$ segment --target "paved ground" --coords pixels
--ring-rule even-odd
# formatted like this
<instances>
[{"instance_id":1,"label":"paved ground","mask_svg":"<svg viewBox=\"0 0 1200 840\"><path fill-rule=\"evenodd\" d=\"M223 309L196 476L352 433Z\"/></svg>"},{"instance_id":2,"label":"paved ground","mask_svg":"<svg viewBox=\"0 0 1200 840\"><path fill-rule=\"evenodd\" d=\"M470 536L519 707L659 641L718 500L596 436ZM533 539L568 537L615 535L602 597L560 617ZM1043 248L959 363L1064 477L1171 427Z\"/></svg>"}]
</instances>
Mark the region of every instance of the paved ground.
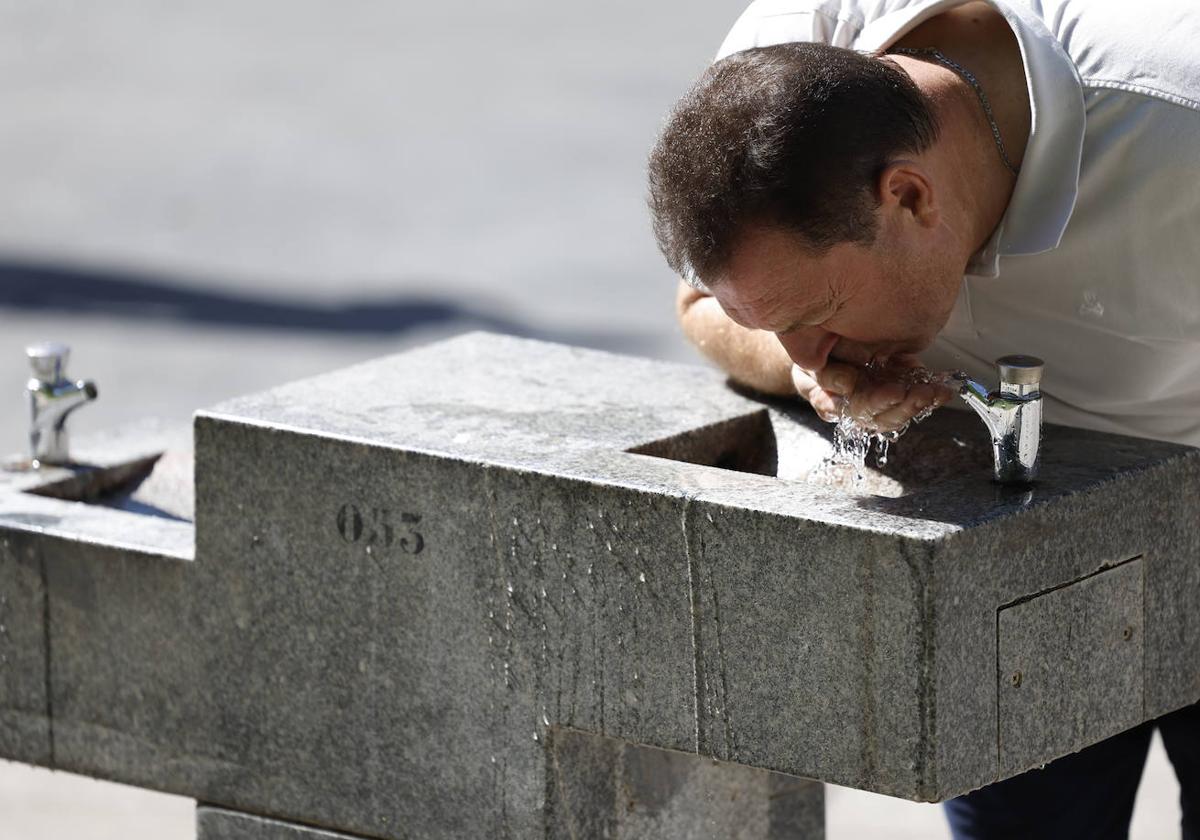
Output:
<instances>
[{"instance_id":1,"label":"paved ground","mask_svg":"<svg viewBox=\"0 0 1200 840\"><path fill-rule=\"evenodd\" d=\"M648 145L668 105L713 53L740 2L615 0L586 7L536 0L471 5L362 0L349 5L309 0L167 4L128 0L83 4L61 0L0 0L0 357L0 394L9 393L10 412L0 412L0 450L22 448L23 344L54 336L74 345L73 373L97 379L102 399L76 416L79 433L150 415L184 420L196 407L468 329L485 328L664 358L690 359L669 314L674 282L656 255L644 212L643 164ZM181 840L191 837L191 802L0 762L0 840L39 838ZM830 837L939 837L945 834L938 809L834 789L829 796ZM1135 837L1176 837L1173 779L1158 749L1142 789Z\"/></svg>"}]
</instances>

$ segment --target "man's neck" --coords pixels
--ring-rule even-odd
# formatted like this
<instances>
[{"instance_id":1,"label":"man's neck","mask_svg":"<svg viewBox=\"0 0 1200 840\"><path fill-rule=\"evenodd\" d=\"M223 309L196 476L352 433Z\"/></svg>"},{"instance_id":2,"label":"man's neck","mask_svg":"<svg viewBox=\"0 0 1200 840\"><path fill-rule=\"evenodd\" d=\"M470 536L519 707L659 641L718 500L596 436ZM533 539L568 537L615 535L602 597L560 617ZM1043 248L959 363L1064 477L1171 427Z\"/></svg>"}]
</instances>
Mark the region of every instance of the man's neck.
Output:
<instances>
[{"instance_id":1,"label":"man's neck","mask_svg":"<svg viewBox=\"0 0 1200 840\"><path fill-rule=\"evenodd\" d=\"M954 71L935 62L898 55L893 57L934 102L942 132L938 142L945 205L969 226L961 233L968 248L964 260L986 243L1005 212L1016 180L1004 163L996 144L991 124L974 87ZM911 48L933 47L969 71L985 92L1009 159L1016 168L1022 163L1031 123L1024 65L1015 36L1003 17L987 3L972 2L948 11L921 24L892 46Z\"/></svg>"}]
</instances>

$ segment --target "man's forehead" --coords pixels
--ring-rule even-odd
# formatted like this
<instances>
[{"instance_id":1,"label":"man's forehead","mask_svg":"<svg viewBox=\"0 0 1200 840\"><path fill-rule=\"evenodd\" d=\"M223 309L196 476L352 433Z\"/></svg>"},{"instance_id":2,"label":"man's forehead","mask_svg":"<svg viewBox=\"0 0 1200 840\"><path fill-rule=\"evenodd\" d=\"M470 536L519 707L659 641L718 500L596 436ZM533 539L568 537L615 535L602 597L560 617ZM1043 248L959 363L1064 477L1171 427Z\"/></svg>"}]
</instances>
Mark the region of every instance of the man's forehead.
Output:
<instances>
[{"instance_id":1,"label":"man's forehead","mask_svg":"<svg viewBox=\"0 0 1200 840\"><path fill-rule=\"evenodd\" d=\"M792 312L805 308L804 299L808 296L802 288L803 284L776 279L756 277L752 281L749 275L734 276L730 274L714 287L713 293L724 310L734 321L748 327L763 329L779 329L781 321L793 322Z\"/></svg>"},{"instance_id":2,"label":"man's forehead","mask_svg":"<svg viewBox=\"0 0 1200 840\"><path fill-rule=\"evenodd\" d=\"M782 297L794 297L804 295L805 279L815 266L816 261L798 246L793 236L774 230L751 230L740 238L732 253L722 281L713 287L726 291L722 296L738 307L770 304Z\"/></svg>"}]
</instances>

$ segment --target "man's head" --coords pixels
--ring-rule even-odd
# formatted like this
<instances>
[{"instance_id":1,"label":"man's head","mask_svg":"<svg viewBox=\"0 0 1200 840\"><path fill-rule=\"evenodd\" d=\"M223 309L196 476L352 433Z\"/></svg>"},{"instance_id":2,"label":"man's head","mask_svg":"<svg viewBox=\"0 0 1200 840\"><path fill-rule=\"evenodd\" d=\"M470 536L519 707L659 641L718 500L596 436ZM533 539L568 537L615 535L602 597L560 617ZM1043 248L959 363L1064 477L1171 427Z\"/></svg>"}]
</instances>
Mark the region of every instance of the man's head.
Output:
<instances>
[{"instance_id":1,"label":"man's head","mask_svg":"<svg viewBox=\"0 0 1200 840\"><path fill-rule=\"evenodd\" d=\"M937 143L939 127L931 101L902 69L889 60L819 44L796 43L741 51L713 65L675 107L650 157L650 202L657 240L670 265L681 275L702 281L734 320L746 326L776 332L794 360L803 367L819 368L828 354L861 364L877 353L914 352L929 344L949 313L962 269L961 247L948 233L925 154Z\"/></svg>"}]
</instances>

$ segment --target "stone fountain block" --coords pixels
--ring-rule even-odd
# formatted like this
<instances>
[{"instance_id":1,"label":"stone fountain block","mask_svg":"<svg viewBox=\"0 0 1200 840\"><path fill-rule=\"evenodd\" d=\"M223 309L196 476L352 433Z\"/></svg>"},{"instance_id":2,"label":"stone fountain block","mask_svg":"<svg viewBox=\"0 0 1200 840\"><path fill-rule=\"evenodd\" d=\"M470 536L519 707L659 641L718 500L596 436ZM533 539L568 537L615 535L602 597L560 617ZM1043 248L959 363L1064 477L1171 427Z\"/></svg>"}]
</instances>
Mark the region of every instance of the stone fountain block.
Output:
<instances>
[{"instance_id":1,"label":"stone fountain block","mask_svg":"<svg viewBox=\"0 0 1200 840\"><path fill-rule=\"evenodd\" d=\"M803 409L736 393L713 371L478 333L234 401L196 415L194 555L191 524L0 491L0 580L21 588L22 639L0 638L22 671L0 683L1 719L28 717L25 736L0 736L5 755L190 796L244 813L375 837L541 837L554 830L556 757L570 731L765 769L776 793L803 777L919 800L939 801L1040 764L1200 698L1200 460L1193 448L1048 426L1041 482L1018 491L991 484L987 434L973 415L943 410L899 442L888 466L849 486L820 468L829 430ZM663 760L664 783L683 791L696 768ZM569 754L619 755L619 750L591 744ZM631 765L608 762L605 779L624 778Z\"/></svg>"}]
</instances>

